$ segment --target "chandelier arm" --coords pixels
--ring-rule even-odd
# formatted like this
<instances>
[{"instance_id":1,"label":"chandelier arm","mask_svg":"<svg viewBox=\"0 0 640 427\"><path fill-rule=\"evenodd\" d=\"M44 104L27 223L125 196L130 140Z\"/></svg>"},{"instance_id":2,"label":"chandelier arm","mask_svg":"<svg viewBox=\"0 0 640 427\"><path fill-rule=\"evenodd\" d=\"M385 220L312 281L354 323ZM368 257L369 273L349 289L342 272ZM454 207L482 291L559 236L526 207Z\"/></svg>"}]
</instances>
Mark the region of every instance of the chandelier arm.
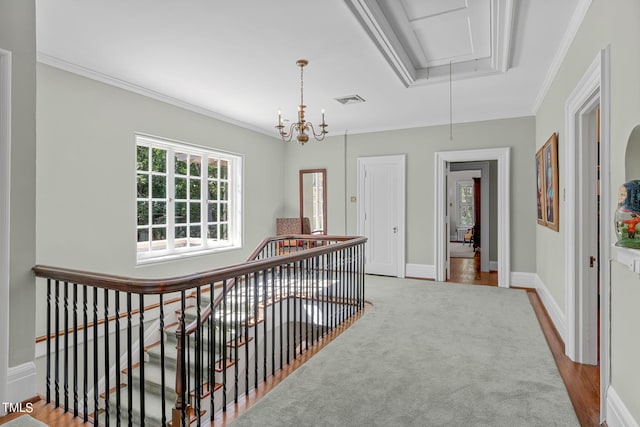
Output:
<instances>
[{"instance_id":1,"label":"chandelier arm","mask_svg":"<svg viewBox=\"0 0 640 427\"><path fill-rule=\"evenodd\" d=\"M275 127L279 130L279 132L282 140L286 142L290 142L294 133L294 129L297 127L297 123L292 123L289 128L288 133L283 130L285 126L283 125L279 125Z\"/></svg>"},{"instance_id":2,"label":"chandelier arm","mask_svg":"<svg viewBox=\"0 0 640 427\"><path fill-rule=\"evenodd\" d=\"M322 141L327 133L328 133L325 128L326 128L326 125L322 124L319 126L323 128L322 129L319 133L317 133L312 123L307 123L307 127L311 130L311 132L316 140L318 141Z\"/></svg>"}]
</instances>

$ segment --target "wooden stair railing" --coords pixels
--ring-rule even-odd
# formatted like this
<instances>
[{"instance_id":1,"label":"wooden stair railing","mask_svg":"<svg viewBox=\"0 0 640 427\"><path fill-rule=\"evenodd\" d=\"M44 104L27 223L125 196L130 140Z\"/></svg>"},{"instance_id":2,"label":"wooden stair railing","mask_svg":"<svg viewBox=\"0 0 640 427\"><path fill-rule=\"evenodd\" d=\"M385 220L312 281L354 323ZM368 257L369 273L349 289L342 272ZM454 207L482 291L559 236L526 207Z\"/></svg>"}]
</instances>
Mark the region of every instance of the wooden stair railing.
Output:
<instances>
[{"instance_id":1,"label":"wooden stair railing","mask_svg":"<svg viewBox=\"0 0 640 427\"><path fill-rule=\"evenodd\" d=\"M200 420L207 411L201 404L206 397L210 402L209 415L212 424L216 411L225 410L230 391L236 404L239 394L247 393L279 368L327 332L364 307L364 237L296 235L265 239L244 263L185 276L163 279L141 279L36 265L32 271L47 282L46 401L96 424L109 424L110 417L142 425L154 414L153 424L184 426ZM161 379L145 379L145 360L149 358L147 350L152 344L160 349ZM175 352L165 349L165 323L177 322ZM180 302L177 314L165 313L164 306L168 300ZM148 399L145 387L160 395L161 409ZM173 365L165 366L165 353L175 354ZM175 367L175 390L166 376ZM175 396L174 409L165 408L164 401ZM283 250L283 240L300 242ZM159 302L146 311L156 297ZM109 328L110 319L115 320L113 329Z\"/></svg>"}]
</instances>

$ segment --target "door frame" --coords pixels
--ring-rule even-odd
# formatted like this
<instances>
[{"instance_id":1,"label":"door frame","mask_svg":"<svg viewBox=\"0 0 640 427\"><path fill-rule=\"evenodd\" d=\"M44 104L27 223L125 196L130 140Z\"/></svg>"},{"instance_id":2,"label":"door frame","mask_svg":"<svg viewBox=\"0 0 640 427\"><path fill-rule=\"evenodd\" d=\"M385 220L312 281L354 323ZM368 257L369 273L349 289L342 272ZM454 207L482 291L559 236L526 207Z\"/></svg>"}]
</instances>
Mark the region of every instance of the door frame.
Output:
<instances>
[{"instance_id":1,"label":"door frame","mask_svg":"<svg viewBox=\"0 0 640 427\"><path fill-rule=\"evenodd\" d=\"M9 338L9 308L10 264L10 198L11 156L11 52L0 49L0 169L1 173L0 178L0 233L3 237L0 241L0 312L3 316L0 320L0 401L5 402L10 401L8 388ZM4 405L0 409L0 416L5 414Z\"/></svg>"},{"instance_id":2,"label":"door frame","mask_svg":"<svg viewBox=\"0 0 640 427\"><path fill-rule=\"evenodd\" d=\"M570 359L580 363L589 352L588 346L592 345L593 335L598 332L593 330L600 323L600 422L606 421L606 404L608 387L610 382L610 299L611 279L609 261L611 257L611 240L612 226L610 164L610 46L600 51L568 99L565 106L565 120L567 140L564 165L566 172L566 218L575 218L573 225L566 228L565 237L565 259L566 263L565 278L566 323L567 327L565 351ZM586 219L582 212L583 202L578 195L583 186L584 162L588 159L582 147L589 135L590 115L598 102L600 107L600 260L600 315L584 308L590 305L594 296L582 291L580 278L589 267L584 255L588 249L587 242L580 238L581 231L586 224Z\"/></svg>"},{"instance_id":3,"label":"door frame","mask_svg":"<svg viewBox=\"0 0 640 427\"><path fill-rule=\"evenodd\" d=\"M480 225L481 229L481 242L487 242L485 248L489 247L491 239L491 233L489 220L490 186L490 170L489 163L485 161L483 162L466 162L458 164L450 164L450 172L474 170L481 170L481 221ZM480 259L481 271L486 272L490 271L490 255L488 250L480 251Z\"/></svg>"},{"instance_id":4,"label":"door frame","mask_svg":"<svg viewBox=\"0 0 640 427\"><path fill-rule=\"evenodd\" d=\"M510 147L470 150L436 152L434 156L435 168L435 187L434 191L435 197L434 227L435 281L446 281L447 241L449 237L445 232L445 228L441 225L445 223L447 197L445 185L445 172L449 163L456 162L468 162L496 160L498 164L498 192L497 196L498 202L498 228L497 232L498 248L498 286L508 288L511 282L510 259Z\"/></svg>"},{"instance_id":5,"label":"door frame","mask_svg":"<svg viewBox=\"0 0 640 427\"><path fill-rule=\"evenodd\" d=\"M364 214L365 210L364 201L364 169L367 161L391 161L397 164L398 170L396 194L398 199L395 205L397 210L396 215L398 223L398 235L396 245L396 256L397 272L396 277L401 278L405 278L406 266L405 244L406 236L405 226L406 220L406 154L400 154L398 155L374 156L365 156L357 158L357 191L356 195L357 205L357 235L364 235Z\"/></svg>"}]
</instances>

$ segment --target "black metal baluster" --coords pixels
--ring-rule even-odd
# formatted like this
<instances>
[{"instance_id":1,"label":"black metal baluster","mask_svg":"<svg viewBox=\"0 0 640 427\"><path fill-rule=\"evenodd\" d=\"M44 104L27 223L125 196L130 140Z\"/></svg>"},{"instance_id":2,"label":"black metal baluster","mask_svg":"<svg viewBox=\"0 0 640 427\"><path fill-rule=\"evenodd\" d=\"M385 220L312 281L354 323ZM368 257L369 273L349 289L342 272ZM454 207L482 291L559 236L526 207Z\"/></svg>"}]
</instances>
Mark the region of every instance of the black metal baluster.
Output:
<instances>
[{"instance_id":1,"label":"black metal baluster","mask_svg":"<svg viewBox=\"0 0 640 427\"><path fill-rule=\"evenodd\" d=\"M227 363L226 356L227 329L228 325L227 316L227 281L226 278L223 282L223 290L221 323L221 337L220 348L222 358L220 362L221 366L223 387L222 388L222 403L223 411L226 412L227 400L227 394L226 367Z\"/></svg>"},{"instance_id":2,"label":"black metal baluster","mask_svg":"<svg viewBox=\"0 0 640 427\"><path fill-rule=\"evenodd\" d=\"M271 333L272 337L271 344L271 375L275 375L275 340L276 336L275 311L275 298L276 294L275 290L276 272L276 267L271 267L271 312L272 328Z\"/></svg>"},{"instance_id":3,"label":"black metal baluster","mask_svg":"<svg viewBox=\"0 0 640 427\"><path fill-rule=\"evenodd\" d=\"M120 291L115 291L115 302L114 306L115 314L115 381L116 407L116 425L119 427L121 424L121 375L120 365L121 349L120 322Z\"/></svg>"},{"instance_id":4,"label":"black metal baluster","mask_svg":"<svg viewBox=\"0 0 640 427\"><path fill-rule=\"evenodd\" d=\"M140 420L141 426L145 426L145 377L144 354L145 351L144 346L144 295L139 293L139 358L140 380Z\"/></svg>"},{"instance_id":5,"label":"black metal baluster","mask_svg":"<svg viewBox=\"0 0 640 427\"><path fill-rule=\"evenodd\" d=\"M279 331L280 337L279 342L280 348L280 352L279 356L280 362L279 366L282 371L283 368L283 350L284 352L283 343L283 329L284 331L283 322L283 309L282 305L284 300L282 287L283 285L283 266L281 263L278 267L278 280L279 314ZM275 311L275 305L273 309Z\"/></svg>"},{"instance_id":6,"label":"black metal baluster","mask_svg":"<svg viewBox=\"0 0 640 427\"><path fill-rule=\"evenodd\" d=\"M104 342L105 340L104 349L105 358L104 360L105 372L104 376L105 380L105 412L105 425L109 427L109 392L110 387L109 378L110 374L109 353L109 333L108 300L109 298L108 289L104 289Z\"/></svg>"},{"instance_id":7,"label":"black metal baluster","mask_svg":"<svg viewBox=\"0 0 640 427\"><path fill-rule=\"evenodd\" d=\"M250 308L250 297L251 299L249 284L249 275L245 274L243 281L244 281L244 307L245 305L244 314L244 337L245 359L245 394L248 394L249 390L249 330ZM237 287L237 278L235 278L236 282ZM254 339L258 339L255 336Z\"/></svg>"},{"instance_id":8,"label":"black metal baluster","mask_svg":"<svg viewBox=\"0 0 640 427\"><path fill-rule=\"evenodd\" d=\"M60 303L59 298L59 282L57 279L55 282L55 335L54 372L55 396L55 407L57 408L60 406L59 401L60 397L59 384L59 347L60 349L59 340L59 307Z\"/></svg>"},{"instance_id":9,"label":"black metal baluster","mask_svg":"<svg viewBox=\"0 0 640 427\"><path fill-rule=\"evenodd\" d=\"M233 304L232 317L234 327L232 341L231 345L232 345L231 351L233 352L234 368L234 402L238 404L239 391L238 393L239 375L238 356L239 336L241 329L240 309L239 302L240 297L238 291L239 287L236 281L234 279L232 293Z\"/></svg>"},{"instance_id":10,"label":"black metal baluster","mask_svg":"<svg viewBox=\"0 0 640 427\"><path fill-rule=\"evenodd\" d=\"M309 259L306 259L300 262L304 264L304 272L303 281L302 285L304 286L304 296L301 300L301 308L304 302L304 309L305 339L305 352L309 347L309 273L310 275L309 266ZM301 352L302 354L302 347Z\"/></svg>"},{"instance_id":11,"label":"black metal baluster","mask_svg":"<svg viewBox=\"0 0 640 427\"><path fill-rule=\"evenodd\" d=\"M253 316L254 320L253 324L254 338L254 388L257 389L258 387L258 380L259 376L258 367L259 354L258 333L259 329L258 325L259 315L259 280L258 273L254 272L253 277L253 282L252 284L253 294L254 312Z\"/></svg>"},{"instance_id":12,"label":"black metal baluster","mask_svg":"<svg viewBox=\"0 0 640 427\"><path fill-rule=\"evenodd\" d=\"M288 365L290 362L290 347L291 347L290 343L291 333L290 329L291 313L291 266L289 263L287 266L287 317L286 328L287 332L286 336L287 342L287 356L286 360ZM295 335L295 329L294 332Z\"/></svg>"},{"instance_id":13,"label":"black metal baluster","mask_svg":"<svg viewBox=\"0 0 640 427\"><path fill-rule=\"evenodd\" d=\"M210 401L210 424L213 424L215 409L215 398L214 396L216 388L215 363L215 355L216 351L215 342L215 335L216 321L214 303L214 293L215 283L210 284L210 302L211 308L209 318L209 366L208 370L210 377L209 381ZM211 375L212 371L214 375Z\"/></svg>"},{"instance_id":14,"label":"black metal baluster","mask_svg":"<svg viewBox=\"0 0 640 427\"><path fill-rule=\"evenodd\" d=\"M133 333L132 326L132 294L127 291L127 394L128 404L127 409L128 425L133 426L133 414L132 410L133 406L133 382L132 369L133 371L132 354L133 349L132 340Z\"/></svg>"},{"instance_id":15,"label":"black metal baluster","mask_svg":"<svg viewBox=\"0 0 640 427\"><path fill-rule=\"evenodd\" d=\"M98 425L99 405L99 382L98 359L99 350L98 341L99 334L98 328L99 324L98 311L98 288L94 286L93 291L93 362L93 378L94 382L93 386L94 394L93 392L94 404L94 422Z\"/></svg>"},{"instance_id":16,"label":"black metal baluster","mask_svg":"<svg viewBox=\"0 0 640 427\"><path fill-rule=\"evenodd\" d=\"M179 350L180 360L178 360L180 372L180 387L179 400L181 403L181 420L182 426L187 426L187 409L188 405L187 400L188 391L187 386L188 369L187 364L187 355L188 353L186 331L186 294L183 289L181 292L181 310L179 318Z\"/></svg>"},{"instance_id":17,"label":"black metal baluster","mask_svg":"<svg viewBox=\"0 0 640 427\"><path fill-rule=\"evenodd\" d=\"M328 262L328 254L324 254L322 257L322 270L324 289L324 302L323 319L322 336L325 336L328 332L329 310L329 304L331 293L331 284L329 278L329 273L327 268Z\"/></svg>"},{"instance_id":18,"label":"black metal baluster","mask_svg":"<svg viewBox=\"0 0 640 427\"><path fill-rule=\"evenodd\" d=\"M52 305L51 296L51 279L47 279L47 309L46 336L46 400L47 404L51 403L51 303Z\"/></svg>"},{"instance_id":19,"label":"black metal baluster","mask_svg":"<svg viewBox=\"0 0 640 427\"><path fill-rule=\"evenodd\" d=\"M164 301L163 294L159 294L159 320L160 342L160 358L161 380L161 394L162 416L162 426L166 426L167 422L166 412L166 386L165 363L165 329L164 306Z\"/></svg>"},{"instance_id":20,"label":"black metal baluster","mask_svg":"<svg viewBox=\"0 0 640 427\"><path fill-rule=\"evenodd\" d=\"M297 358L297 333L299 325L297 314L297 305L299 298L298 291L298 262L294 262L293 265L293 326L293 359L296 360Z\"/></svg>"},{"instance_id":21,"label":"black metal baluster","mask_svg":"<svg viewBox=\"0 0 640 427\"><path fill-rule=\"evenodd\" d=\"M77 291L77 283L74 283L73 286L73 362L74 376L73 381L74 403L74 412L73 410L74 417L77 417L79 412L78 405L78 352L77 354L78 346L78 334Z\"/></svg>"},{"instance_id":22,"label":"black metal baluster","mask_svg":"<svg viewBox=\"0 0 640 427\"><path fill-rule=\"evenodd\" d=\"M263 319L263 341L264 345L263 354L263 381L266 381L267 375L267 364L268 350L267 327L268 323L267 318L267 314L268 306L267 308L268 286L268 273L266 269L261 273L262 277L261 285L262 293Z\"/></svg>"},{"instance_id":23,"label":"black metal baluster","mask_svg":"<svg viewBox=\"0 0 640 427\"><path fill-rule=\"evenodd\" d=\"M63 367L64 383L64 411L68 413L69 407L69 365L68 348L69 350L68 341L68 319L69 315L68 298L68 282L64 281L64 333L63 337L64 353Z\"/></svg>"},{"instance_id":24,"label":"black metal baluster","mask_svg":"<svg viewBox=\"0 0 640 427\"><path fill-rule=\"evenodd\" d=\"M195 406L197 421L197 425L201 425L201 413L200 409L202 389L202 380L201 376L202 370L202 334L201 311L201 288L199 285L196 289L196 315L195 350L194 360L195 364L195 382L194 386L195 392Z\"/></svg>"},{"instance_id":25,"label":"black metal baluster","mask_svg":"<svg viewBox=\"0 0 640 427\"><path fill-rule=\"evenodd\" d=\"M88 365L89 367L88 358L88 293L87 286L83 284L83 421L87 424L89 415L88 408Z\"/></svg>"}]
</instances>

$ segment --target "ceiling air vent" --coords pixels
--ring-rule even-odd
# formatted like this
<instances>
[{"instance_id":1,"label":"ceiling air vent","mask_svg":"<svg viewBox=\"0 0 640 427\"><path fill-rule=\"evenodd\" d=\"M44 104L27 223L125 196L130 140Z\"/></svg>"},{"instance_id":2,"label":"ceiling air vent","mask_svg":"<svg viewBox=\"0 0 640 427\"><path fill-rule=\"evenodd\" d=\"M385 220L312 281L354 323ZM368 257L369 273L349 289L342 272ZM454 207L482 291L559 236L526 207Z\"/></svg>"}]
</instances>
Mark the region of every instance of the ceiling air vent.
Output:
<instances>
[{"instance_id":1,"label":"ceiling air vent","mask_svg":"<svg viewBox=\"0 0 640 427\"><path fill-rule=\"evenodd\" d=\"M363 98L358 95L349 95L347 96L340 97L335 99L342 104L353 104L365 102Z\"/></svg>"}]
</instances>

